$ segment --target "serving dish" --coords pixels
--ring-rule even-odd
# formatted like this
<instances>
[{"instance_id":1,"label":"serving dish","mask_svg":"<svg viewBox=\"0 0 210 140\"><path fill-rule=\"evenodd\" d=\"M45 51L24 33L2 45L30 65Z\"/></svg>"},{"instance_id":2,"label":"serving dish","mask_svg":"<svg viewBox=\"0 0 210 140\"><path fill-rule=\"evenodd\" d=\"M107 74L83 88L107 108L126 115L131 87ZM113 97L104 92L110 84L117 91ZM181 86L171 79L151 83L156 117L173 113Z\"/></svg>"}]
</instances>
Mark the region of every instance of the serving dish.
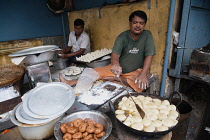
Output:
<instances>
[{"instance_id":1,"label":"serving dish","mask_svg":"<svg viewBox=\"0 0 210 140\"><path fill-rule=\"evenodd\" d=\"M61 124L66 123L73 121L78 118L80 118L84 120L84 119L89 118L93 120L98 123L102 124L104 127L106 134L99 140L106 140L110 134L112 130L112 123L108 116L107 116L103 113L98 111L92 110L88 111L80 111L72 113L73 114L68 115L56 123L54 130L54 134L57 140L62 140L63 134L60 129Z\"/></svg>"}]
</instances>

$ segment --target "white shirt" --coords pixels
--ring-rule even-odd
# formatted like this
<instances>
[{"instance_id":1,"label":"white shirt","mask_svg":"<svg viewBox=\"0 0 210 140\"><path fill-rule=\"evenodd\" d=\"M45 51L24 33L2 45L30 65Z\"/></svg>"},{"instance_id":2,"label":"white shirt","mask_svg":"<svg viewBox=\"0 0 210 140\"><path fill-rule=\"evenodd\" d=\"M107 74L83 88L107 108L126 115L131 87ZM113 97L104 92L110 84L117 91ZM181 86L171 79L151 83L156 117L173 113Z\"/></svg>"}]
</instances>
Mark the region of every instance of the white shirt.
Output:
<instances>
[{"instance_id":1,"label":"white shirt","mask_svg":"<svg viewBox=\"0 0 210 140\"><path fill-rule=\"evenodd\" d=\"M84 54L89 53L91 51L90 48L90 39L87 33L84 31L82 33L79 37L80 38L76 39L75 32L76 31L72 31L69 36L69 39L68 46L72 46L72 52L75 52L80 50L80 48L84 48L85 50Z\"/></svg>"}]
</instances>

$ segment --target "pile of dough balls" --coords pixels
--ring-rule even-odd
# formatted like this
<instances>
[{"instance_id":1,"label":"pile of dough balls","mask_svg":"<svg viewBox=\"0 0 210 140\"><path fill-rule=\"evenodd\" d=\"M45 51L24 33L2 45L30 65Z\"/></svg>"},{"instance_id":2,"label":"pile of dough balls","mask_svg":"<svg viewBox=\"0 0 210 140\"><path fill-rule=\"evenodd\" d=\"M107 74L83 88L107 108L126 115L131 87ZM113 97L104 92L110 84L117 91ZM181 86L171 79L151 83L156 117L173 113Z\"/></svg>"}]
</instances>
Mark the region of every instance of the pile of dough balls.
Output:
<instances>
[{"instance_id":1,"label":"pile of dough balls","mask_svg":"<svg viewBox=\"0 0 210 140\"><path fill-rule=\"evenodd\" d=\"M77 66L73 66L71 67L70 68L70 69L66 71L65 72L66 77L67 76L76 75L80 74L84 69L85 68L75 67Z\"/></svg>"},{"instance_id":2,"label":"pile of dough balls","mask_svg":"<svg viewBox=\"0 0 210 140\"><path fill-rule=\"evenodd\" d=\"M63 136L63 140L98 140L105 135L104 128L104 126L103 125L92 120L88 118L84 119L79 118L75 120L68 123L65 123L61 124L60 129L64 134Z\"/></svg>"},{"instance_id":3,"label":"pile of dough balls","mask_svg":"<svg viewBox=\"0 0 210 140\"><path fill-rule=\"evenodd\" d=\"M123 97L121 101L120 101L118 105L118 109L115 112L117 118L126 125L132 128L140 131L149 132L155 132L166 131L170 128L174 126L178 123L178 118L179 114L176 110L176 106L175 105L171 105L168 100L164 100L162 101L159 99L152 98L148 96L145 96L139 95L137 96L132 96L136 103L143 109L145 113L145 117L142 119L136 108L134 103L131 98Z\"/></svg>"},{"instance_id":4,"label":"pile of dough balls","mask_svg":"<svg viewBox=\"0 0 210 140\"><path fill-rule=\"evenodd\" d=\"M82 57L77 57L76 59L77 61L88 62L88 63L103 56L110 54L112 51L113 50L109 49L104 48L104 49L93 51L95 52L88 53L84 55L80 56Z\"/></svg>"}]
</instances>

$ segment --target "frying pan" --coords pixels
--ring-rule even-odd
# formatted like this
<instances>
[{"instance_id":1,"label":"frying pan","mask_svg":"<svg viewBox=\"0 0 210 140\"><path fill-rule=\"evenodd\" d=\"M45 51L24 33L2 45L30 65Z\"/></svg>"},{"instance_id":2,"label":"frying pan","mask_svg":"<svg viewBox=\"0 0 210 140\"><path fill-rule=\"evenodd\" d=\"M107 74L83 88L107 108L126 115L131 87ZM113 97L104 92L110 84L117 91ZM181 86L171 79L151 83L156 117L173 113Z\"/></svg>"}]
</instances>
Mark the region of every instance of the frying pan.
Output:
<instances>
[{"instance_id":1,"label":"frying pan","mask_svg":"<svg viewBox=\"0 0 210 140\"><path fill-rule=\"evenodd\" d=\"M115 121L116 119L118 123L127 130L132 133L134 133L141 136L146 137L156 137L154 138L160 137L167 134L173 130L177 125L178 123L174 126L169 128L167 131L155 132L146 132L137 130L130 127L124 124L119 120L117 119L119 118L116 118L115 110L117 109L119 103L122 99L124 97L129 97L129 95L125 95L121 96L114 101L115 102L110 102L110 108L113 114L115 114ZM146 96L144 97L148 96L154 99L154 98L159 99L163 101L164 100L168 100L165 98L161 97L157 95L150 94L144 93L141 94L137 93L133 92L135 93L131 93L132 96L136 96L141 95ZM180 103L182 99L182 96L177 92L175 92L171 94L170 97L169 102L172 99L175 94L179 95ZM177 108L177 112L179 113L177 120L178 122L180 118L180 114Z\"/></svg>"}]
</instances>

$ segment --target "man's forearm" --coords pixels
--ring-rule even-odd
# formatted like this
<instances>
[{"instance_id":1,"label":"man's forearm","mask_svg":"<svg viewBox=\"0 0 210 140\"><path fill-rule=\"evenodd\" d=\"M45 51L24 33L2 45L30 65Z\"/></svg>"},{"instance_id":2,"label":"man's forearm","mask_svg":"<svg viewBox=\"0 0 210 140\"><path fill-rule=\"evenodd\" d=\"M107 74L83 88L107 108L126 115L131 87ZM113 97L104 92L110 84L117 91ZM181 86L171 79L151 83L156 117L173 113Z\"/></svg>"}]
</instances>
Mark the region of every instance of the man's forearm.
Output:
<instances>
[{"instance_id":1,"label":"man's forearm","mask_svg":"<svg viewBox=\"0 0 210 140\"><path fill-rule=\"evenodd\" d=\"M66 53L71 52L72 47L71 46L67 46L64 50L63 48L63 53Z\"/></svg>"},{"instance_id":2,"label":"man's forearm","mask_svg":"<svg viewBox=\"0 0 210 140\"><path fill-rule=\"evenodd\" d=\"M81 49L78 51L67 54L68 57L70 57L78 55L82 55L84 53L85 49Z\"/></svg>"},{"instance_id":3,"label":"man's forearm","mask_svg":"<svg viewBox=\"0 0 210 140\"><path fill-rule=\"evenodd\" d=\"M152 62L152 57L154 56L150 55L149 56L145 56L147 57L145 58L143 67L141 73L142 74L146 75L147 74L149 69Z\"/></svg>"},{"instance_id":4,"label":"man's forearm","mask_svg":"<svg viewBox=\"0 0 210 140\"><path fill-rule=\"evenodd\" d=\"M111 63L112 65L117 64L119 64L119 58L120 56L116 53L112 52L111 57Z\"/></svg>"}]
</instances>

